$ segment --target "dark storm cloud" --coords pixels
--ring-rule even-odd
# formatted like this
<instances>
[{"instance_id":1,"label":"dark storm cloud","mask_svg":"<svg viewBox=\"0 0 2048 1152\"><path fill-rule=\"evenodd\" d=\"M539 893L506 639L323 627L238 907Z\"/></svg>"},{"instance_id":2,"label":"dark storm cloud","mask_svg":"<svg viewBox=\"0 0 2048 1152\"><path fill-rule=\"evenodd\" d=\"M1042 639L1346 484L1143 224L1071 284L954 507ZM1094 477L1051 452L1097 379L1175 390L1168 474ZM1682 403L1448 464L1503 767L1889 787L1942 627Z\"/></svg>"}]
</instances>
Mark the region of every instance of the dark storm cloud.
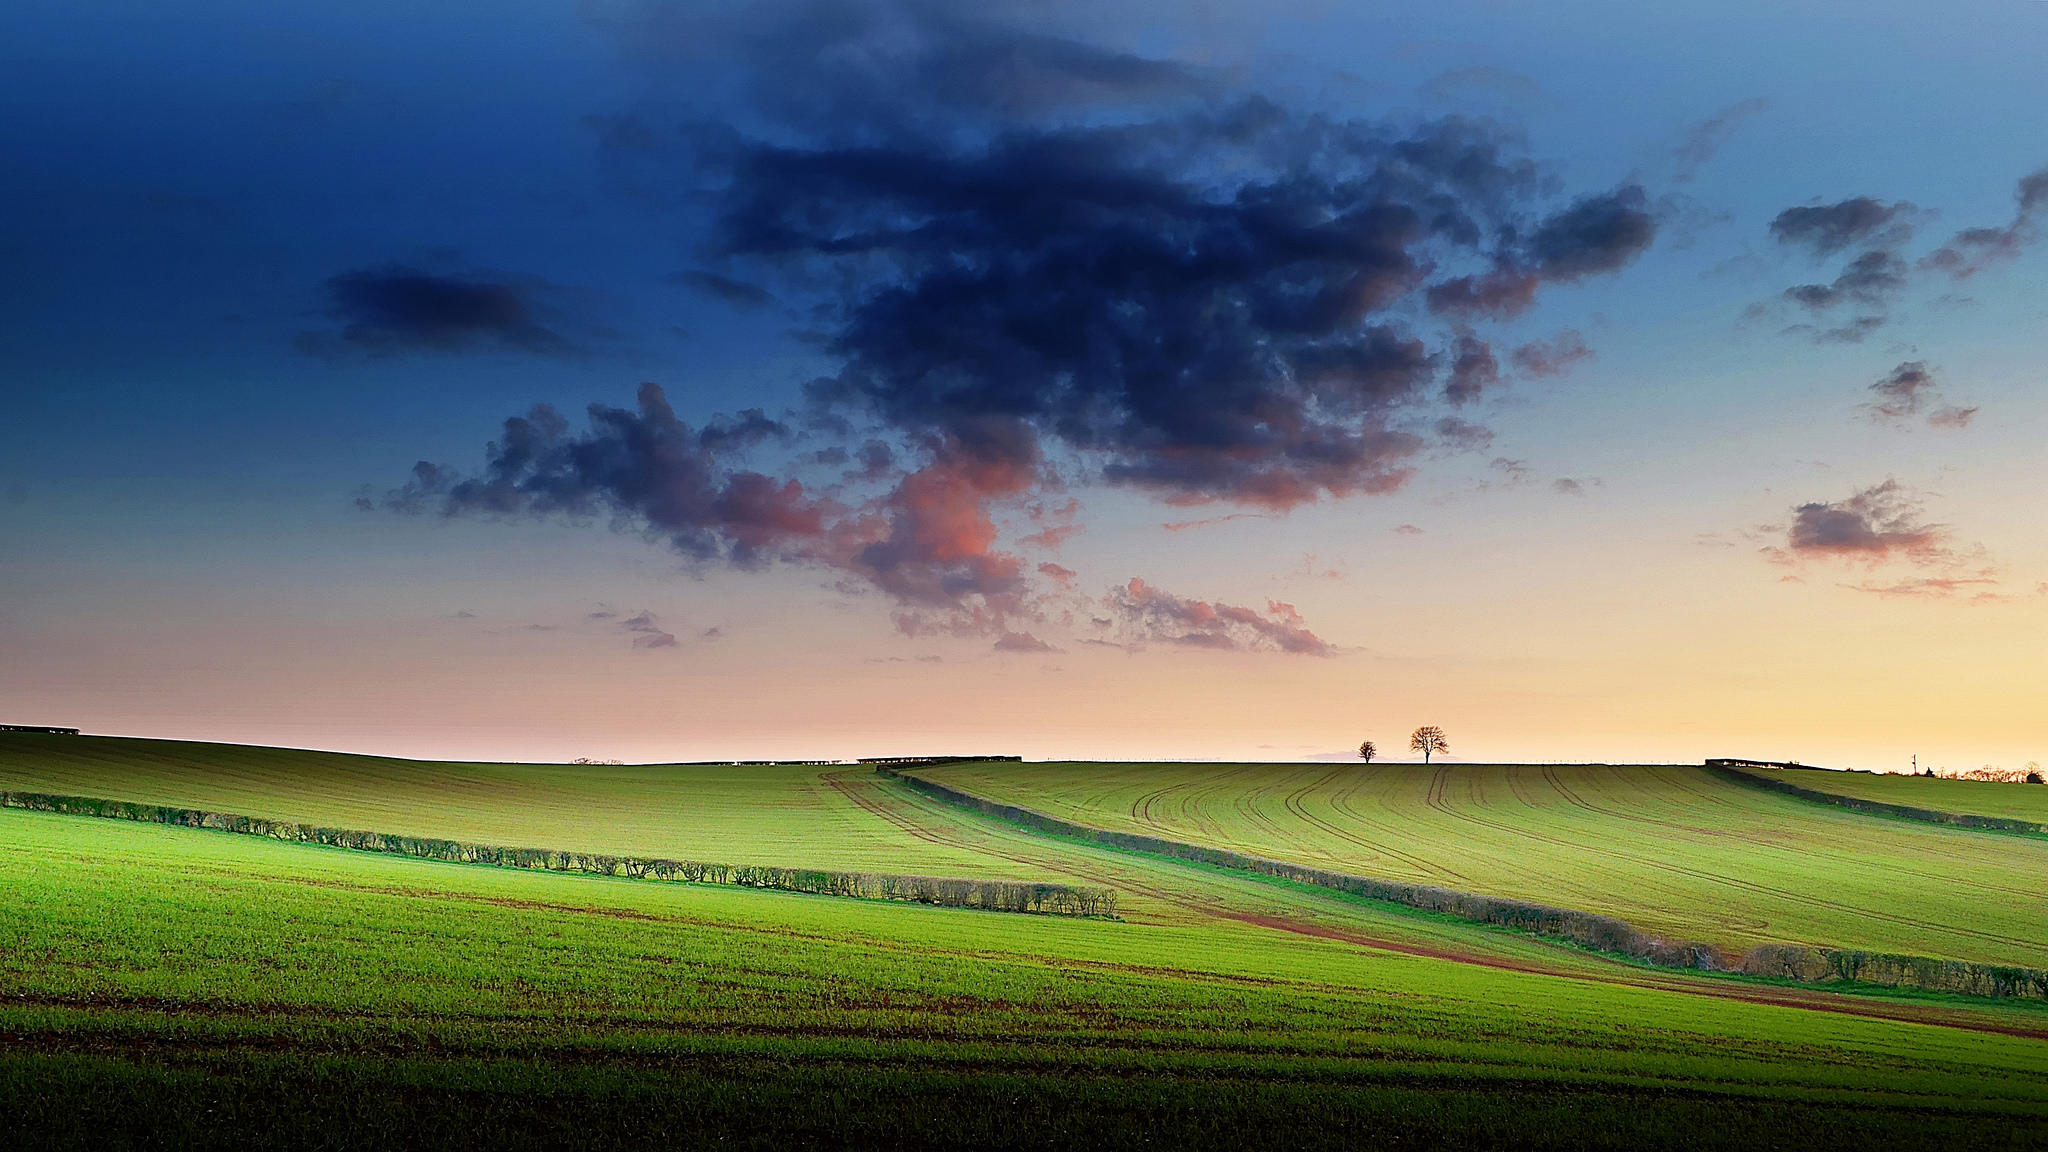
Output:
<instances>
[{"instance_id":1,"label":"dark storm cloud","mask_svg":"<svg viewBox=\"0 0 2048 1152\"><path fill-rule=\"evenodd\" d=\"M1424 286L1437 249L1470 250L1500 225L1496 194L1521 179L1480 130L1452 124L1389 139L1370 126L1303 121L1253 100L1230 109L1133 126L1014 133L978 149L749 146L733 156L721 233L725 257L868 270L839 298L841 321L828 346L846 367L812 389L821 404L865 411L905 432L968 438L980 428L1004 424L1092 456L1105 480L1153 489L1175 503L1223 500L1275 507L1399 486L1420 443L1385 426L1394 411L1429 400L1427 385L1441 376L1453 402L1470 401L1490 382L1483 345L1463 340L1443 360L1395 317L1402 300ZM1542 221L1511 259L1538 283L1610 272L1639 252L1655 229L1634 190L1584 200ZM1268 151L1293 157L1290 166L1247 173L1234 161L1220 185L1207 171L1230 154L1247 165Z\"/></svg>"},{"instance_id":2,"label":"dark storm cloud","mask_svg":"<svg viewBox=\"0 0 2048 1152\"><path fill-rule=\"evenodd\" d=\"M499 279L441 276L398 264L337 274L326 281L331 313L340 326L338 333L306 335L300 343L308 352L334 351L351 348L376 354L453 353L495 349L542 355L569 355L580 351L576 345L538 320L536 294L545 287Z\"/></svg>"},{"instance_id":3,"label":"dark storm cloud","mask_svg":"<svg viewBox=\"0 0 2048 1152\"><path fill-rule=\"evenodd\" d=\"M637 411L595 406L583 434L547 408L511 421L474 476L426 465L386 503L446 513L586 516L665 540L687 558L751 567L782 559L830 570L848 592L886 595L904 633L990 636L1012 651L1044 633L1050 598L1070 594L1000 542L997 513L1031 512L1049 488L1075 479L1135 487L1177 506L1219 502L1279 512L1328 497L1392 491L1408 480L1429 442L1415 432L1500 385L1500 362L1472 322L1527 310L1545 287L1619 272L1652 244L1658 225L1639 186L1567 197L1504 129L1458 118L1398 123L1305 114L1230 86L1215 72L1056 36L1035 7L810 2L699 10L627 2L597 17L659 80L726 103L650 98L632 113L595 119L605 157L636 189L712 224L690 244L706 265L680 282L740 305L775 300L802 311L828 371L809 385L801 433L758 412L696 428L677 419L658 388L643 388ZM1285 612L1206 604L1219 623L1175 642L1308 651L1322 645ZM840 474L824 492L738 464L747 446ZM1205 603L1123 590L1146 620ZM1016 542L1047 548L1077 529L1065 518ZM1478 443L1483 428L1437 423L1440 439Z\"/></svg>"},{"instance_id":4,"label":"dark storm cloud","mask_svg":"<svg viewBox=\"0 0 2048 1152\"><path fill-rule=\"evenodd\" d=\"M664 539L679 553L696 561L723 557L743 567L757 565L783 552L804 547L822 535L828 506L808 495L800 484L729 467L719 452L770 435L758 411L734 421L716 420L700 431L675 416L659 386L645 383L639 389L637 410L591 405L588 432L575 435L563 415L544 405L505 421L500 439L488 445L484 470L469 476L424 461L415 466L413 480L384 499L383 506L408 511L436 510L445 515L518 515L599 518Z\"/></svg>"},{"instance_id":5,"label":"dark storm cloud","mask_svg":"<svg viewBox=\"0 0 2048 1152\"><path fill-rule=\"evenodd\" d=\"M767 7L735 39L804 84L758 95L755 110L774 131L642 122L633 139L688 141L687 180L710 186L719 219L709 249L721 266L753 270L827 304L824 347L842 366L812 389L822 407L878 419L904 436L973 441L981 428L1002 424L1087 459L1097 476L1186 504L1217 500L1277 507L1399 486L1420 443L1389 428L1396 410L1446 397L1467 402L1491 382L1471 344L1441 350L1409 318L1425 293L1441 314L1505 314L1528 307L1541 287L1619 271L1653 241L1657 226L1643 190L1632 185L1558 204L1539 170L1499 128L1454 118L1409 126L1299 114L1261 97L1226 92L1217 77L1000 23L1015 13L922 5ZM643 16L634 33L641 44L688 40L682 29Z\"/></svg>"},{"instance_id":6,"label":"dark storm cloud","mask_svg":"<svg viewBox=\"0 0 2048 1152\"><path fill-rule=\"evenodd\" d=\"M1882 242L1889 248L1905 238L1913 205L1903 202L1888 204L1866 196L1858 196L1826 205L1792 207L1780 212L1770 224L1770 234L1782 244L1805 249L1819 256L1830 256L1852 247Z\"/></svg>"},{"instance_id":7,"label":"dark storm cloud","mask_svg":"<svg viewBox=\"0 0 2048 1152\"><path fill-rule=\"evenodd\" d=\"M842 298L843 323L829 345L847 366L813 390L821 402L865 409L906 432L953 434L992 422L1012 424L1099 458L1104 479L1153 489L1176 503L1226 500L1283 508L1331 495L1388 490L1402 482L1418 442L1384 427L1394 410L1424 401L1441 363L1423 339L1394 320L1396 306L1426 281L1430 250L1475 234L1505 176L1488 142L1446 125L1435 136L1383 141L1360 125L1306 125L1256 102L1229 112L1142 126L1019 135L977 152L757 148L738 160L724 221L728 255L886 267ZM1652 227L1626 194L1583 202L1543 223L1527 254L1537 280L1575 279L1616 268L1645 243ZM1204 139L1229 152L1261 147L1301 153L1304 166L1208 188L1192 151ZM1483 345L1463 342L1451 353L1446 394L1460 403L1488 384Z\"/></svg>"}]
</instances>

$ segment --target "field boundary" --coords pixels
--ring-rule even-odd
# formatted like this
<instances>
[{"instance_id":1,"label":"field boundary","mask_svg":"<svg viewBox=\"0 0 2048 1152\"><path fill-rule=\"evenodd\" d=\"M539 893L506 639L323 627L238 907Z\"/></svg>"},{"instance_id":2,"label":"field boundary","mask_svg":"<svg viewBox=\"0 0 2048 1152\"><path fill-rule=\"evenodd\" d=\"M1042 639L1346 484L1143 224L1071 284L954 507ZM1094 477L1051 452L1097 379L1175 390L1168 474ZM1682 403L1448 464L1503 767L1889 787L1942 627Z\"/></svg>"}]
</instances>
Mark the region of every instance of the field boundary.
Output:
<instances>
[{"instance_id":1,"label":"field boundary","mask_svg":"<svg viewBox=\"0 0 2048 1152\"><path fill-rule=\"evenodd\" d=\"M1659 967L1786 980L1804 984L1848 984L1988 997L2048 1000L2048 970L1797 944L1764 944L1732 954L1702 942L1666 940L1616 917L1414 883L1354 875L1148 835L1097 828L995 800L914 775L899 766L883 765L876 770L938 800L1018 825L1095 844L1254 873L1516 931Z\"/></svg>"},{"instance_id":2,"label":"field boundary","mask_svg":"<svg viewBox=\"0 0 2048 1152\"><path fill-rule=\"evenodd\" d=\"M954 878L757 865L741 865L482 844L445 839L327 827L227 813L98 798L0 790L0 807L72 816L85 816L213 830L276 840L466 864L684 883L699 883L1028 914L1113 918L1117 897L1111 889L1017 881Z\"/></svg>"},{"instance_id":3,"label":"field boundary","mask_svg":"<svg viewBox=\"0 0 2048 1152\"><path fill-rule=\"evenodd\" d=\"M1718 763L1707 763L1704 768L1710 773L1745 786L1839 807L1862 813L1984 831L1993 831L2035 836L2048 836L2048 825L2028 820L1925 809L1808 788L1784 780L1767 777Z\"/></svg>"}]
</instances>

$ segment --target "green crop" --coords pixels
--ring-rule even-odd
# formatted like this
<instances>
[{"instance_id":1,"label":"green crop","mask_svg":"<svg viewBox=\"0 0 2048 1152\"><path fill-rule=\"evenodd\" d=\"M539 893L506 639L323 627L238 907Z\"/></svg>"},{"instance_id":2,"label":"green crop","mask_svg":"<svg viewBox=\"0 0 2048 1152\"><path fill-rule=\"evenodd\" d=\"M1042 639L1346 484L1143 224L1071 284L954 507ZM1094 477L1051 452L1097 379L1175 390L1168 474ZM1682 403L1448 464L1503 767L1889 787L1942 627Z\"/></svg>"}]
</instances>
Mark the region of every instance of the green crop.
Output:
<instances>
[{"instance_id":1,"label":"green crop","mask_svg":"<svg viewBox=\"0 0 2048 1152\"><path fill-rule=\"evenodd\" d=\"M12 1147L141 1145L414 1146L1156 1146L1883 1147L2038 1147L2048 1141L2048 1009L2028 1003L1864 993L1656 970L1511 932L1275 879L1043 835L972 813L864 769L830 766L610 768L434 765L247 748L56 738L0 741L0 785L454 838L749 860L806 868L944 861L951 874L1111 887L1123 920L1028 916L792 893L480 866L148 823L0 809L0 1142ZM1171 813L1217 838L1261 835L1284 848L1369 795L1338 780L1306 795L1266 786L1277 767L1091 766L1011 765L917 770L1078 808ZM1879 819L1726 785L1690 815L1655 780L1706 787L1675 769L1632 780L1591 768L1558 777L1584 803L1626 814L1595 843L1653 854L1659 820L1706 840L1708 817L1799 838L1822 860L1926 842L2032 848L2026 840ZM1530 779L1503 773L1470 786L1484 819L1552 836L1576 819L1552 803L1499 811ZM1454 824L1438 822L1391 843L1421 868L1459 859ZM1373 837L1413 816L1390 782ZM1964 885L1957 906L1913 919L1966 926L1978 914ZM1427 813L1467 801L1456 780L1414 805ZM1472 832L1469 855L1504 854L1516 842ZM1556 848L1528 867L1558 869L1574 858Z\"/></svg>"},{"instance_id":2,"label":"green crop","mask_svg":"<svg viewBox=\"0 0 2048 1152\"><path fill-rule=\"evenodd\" d=\"M2035 968L2048 966L2048 841L1877 818L1744 787L1697 767L1122 764L954 764L916 770L920 777L1092 827L1146 833L1322 868L1611 915L1654 933L1740 950L1763 944L1813 944Z\"/></svg>"}]
</instances>

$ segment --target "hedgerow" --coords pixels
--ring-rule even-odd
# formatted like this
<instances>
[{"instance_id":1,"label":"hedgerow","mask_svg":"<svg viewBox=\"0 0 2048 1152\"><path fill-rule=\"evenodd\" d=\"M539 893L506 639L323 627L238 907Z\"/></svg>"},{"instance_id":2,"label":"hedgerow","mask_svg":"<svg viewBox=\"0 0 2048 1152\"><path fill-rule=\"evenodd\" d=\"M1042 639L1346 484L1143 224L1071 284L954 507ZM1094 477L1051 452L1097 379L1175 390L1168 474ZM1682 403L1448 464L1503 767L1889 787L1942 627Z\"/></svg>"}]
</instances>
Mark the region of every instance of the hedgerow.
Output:
<instances>
[{"instance_id":1,"label":"hedgerow","mask_svg":"<svg viewBox=\"0 0 2048 1152\"><path fill-rule=\"evenodd\" d=\"M482 844L445 839L318 826L234 814L97 798L0 790L0 807L198 828L362 851L470 864L688 883L703 883L1008 912L1074 916L1115 916L1116 893L1103 888L1002 880L952 878L756 865L744 865Z\"/></svg>"}]
</instances>

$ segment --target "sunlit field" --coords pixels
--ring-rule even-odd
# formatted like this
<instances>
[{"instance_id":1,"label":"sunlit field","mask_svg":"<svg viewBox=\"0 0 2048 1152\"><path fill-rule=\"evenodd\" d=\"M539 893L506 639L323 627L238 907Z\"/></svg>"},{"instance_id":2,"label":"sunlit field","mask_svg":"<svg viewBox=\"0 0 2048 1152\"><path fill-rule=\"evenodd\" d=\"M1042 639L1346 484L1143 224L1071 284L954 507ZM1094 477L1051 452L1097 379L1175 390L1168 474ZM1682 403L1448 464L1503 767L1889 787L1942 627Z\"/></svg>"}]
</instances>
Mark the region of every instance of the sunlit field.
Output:
<instances>
[{"instance_id":1,"label":"sunlit field","mask_svg":"<svg viewBox=\"0 0 2048 1152\"><path fill-rule=\"evenodd\" d=\"M1348 1147L1364 1142L1615 1148L1678 1141L1701 1147L2037 1146L2048 1137L2048 1009L2037 1002L1794 984L1654 969L1531 936L1271 879L1039 834L937 801L869 768L432 765L218 746L1 737L0 788L60 791L481 835L758 856L794 864L939 862L959 873L1110 885L1120 894L1118 918L1031 915L453 864L155 824L0 809L0 1015L5 1124L77 1148L148 1132L161 1144L207 1143L229 1130L324 1148L379 1132L431 1140L764 1146L888 1143L1089 1147L1103 1141ZM1181 820L1157 826L1365 866L1399 859L1363 846L1416 818L1395 783L1415 769L962 764L916 771L1049 799L1095 790L1067 808L1103 819L1164 788ZM1891 822L1730 788L1697 809L1593 768L1551 771L1611 823L1653 821L1799 842L1856 860L1858 836L1899 851ZM1540 845L1573 829L1541 802L1491 811L1472 834L1444 825L1381 846L1443 867L1498 851L1512 827ZM626 781L667 801L666 815L620 830L605 819ZM1609 830L1574 883L1545 893L1590 896L1624 832ZM1960 857L2014 837L1928 828ZM1536 792L1517 770L1487 769L1509 796ZM1614 891L1601 907L1643 909L1641 892ZM1650 780L1695 782L1684 769L1657 769ZM1922 946L1970 938L1923 929ZM585 779L593 818L576 816Z\"/></svg>"},{"instance_id":2,"label":"sunlit field","mask_svg":"<svg viewBox=\"0 0 2048 1152\"><path fill-rule=\"evenodd\" d=\"M1696 766L1514 766L1118 764L961 764L919 770L928 779L1090 826L1144 832L1302 863L1612 914L1654 931L1725 946L1783 943L1820 944L2034 967L2048 966L2048 839L1973 833L1863 815L1749 788ZM1985 789L2032 795L2027 785L1956 785L1931 799L1975 800ZM1837 774L1801 772L1798 783L1834 783Z\"/></svg>"}]
</instances>

